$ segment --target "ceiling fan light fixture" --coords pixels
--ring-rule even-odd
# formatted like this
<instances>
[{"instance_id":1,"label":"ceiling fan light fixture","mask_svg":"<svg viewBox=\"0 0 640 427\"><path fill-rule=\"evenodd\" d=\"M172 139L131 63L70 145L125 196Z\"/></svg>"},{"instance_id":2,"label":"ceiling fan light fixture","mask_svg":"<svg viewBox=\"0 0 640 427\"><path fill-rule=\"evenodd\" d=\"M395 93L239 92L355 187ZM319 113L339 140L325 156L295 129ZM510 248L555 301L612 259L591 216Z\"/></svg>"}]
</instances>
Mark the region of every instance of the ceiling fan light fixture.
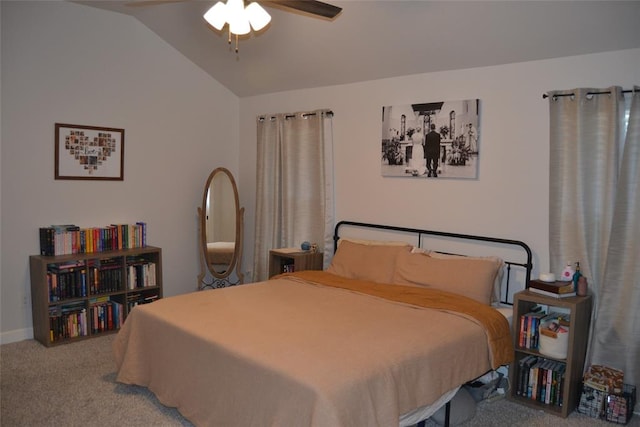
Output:
<instances>
[{"instance_id":1,"label":"ceiling fan light fixture","mask_svg":"<svg viewBox=\"0 0 640 427\"><path fill-rule=\"evenodd\" d=\"M248 34L251 30L258 31L262 29L271 21L271 17L264 8L254 1L245 8L243 0L227 0L226 5L223 1L219 1L203 15L204 19L217 30L222 30L225 24L229 24L229 30L232 34L239 35L243 35Z\"/></svg>"},{"instance_id":2,"label":"ceiling fan light fixture","mask_svg":"<svg viewBox=\"0 0 640 427\"><path fill-rule=\"evenodd\" d=\"M236 19L231 21L229 25L229 29L232 34L239 35L247 35L250 31L250 25L248 19Z\"/></svg>"},{"instance_id":3,"label":"ceiling fan light fixture","mask_svg":"<svg viewBox=\"0 0 640 427\"><path fill-rule=\"evenodd\" d=\"M243 0L228 0L226 5L227 13L227 21L229 24L229 29L231 33L238 35L243 35L248 34L251 30L249 20L247 15L245 12L244 4Z\"/></svg>"},{"instance_id":4,"label":"ceiling fan light fixture","mask_svg":"<svg viewBox=\"0 0 640 427\"><path fill-rule=\"evenodd\" d=\"M210 8L203 16L205 20L217 30L221 30L227 22L227 6L222 1L218 1L215 5Z\"/></svg>"},{"instance_id":5,"label":"ceiling fan light fixture","mask_svg":"<svg viewBox=\"0 0 640 427\"><path fill-rule=\"evenodd\" d=\"M266 10L257 3L252 1L245 9L246 14L251 25L254 31L259 31L265 27L271 20L271 17Z\"/></svg>"}]
</instances>

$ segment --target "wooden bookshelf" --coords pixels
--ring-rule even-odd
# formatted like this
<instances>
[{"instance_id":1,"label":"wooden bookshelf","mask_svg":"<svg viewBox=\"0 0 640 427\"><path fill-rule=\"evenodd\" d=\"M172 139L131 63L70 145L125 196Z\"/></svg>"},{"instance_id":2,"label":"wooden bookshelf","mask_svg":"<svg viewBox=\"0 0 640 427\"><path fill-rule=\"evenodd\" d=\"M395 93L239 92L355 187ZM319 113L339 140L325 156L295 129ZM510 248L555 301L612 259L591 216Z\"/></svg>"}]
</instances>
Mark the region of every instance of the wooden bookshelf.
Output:
<instances>
[{"instance_id":1,"label":"wooden bookshelf","mask_svg":"<svg viewBox=\"0 0 640 427\"><path fill-rule=\"evenodd\" d=\"M30 268L32 311L34 338L45 346L58 345L117 331L135 305L151 302L162 297L162 257L160 248L149 246L139 248L78 254L52 256L34 255L30 256Z\"/></svg>"},{"instance_id":2,"label":"wooden bookshelf","mask_svg":"<svg viewBox=\"0 0 640 427\"><path fill-rule=\"evenodd\" d=\"M323 256L322 252L315 252L299 250L281 249L272 249L269 254L269 277L286 272L290 272L308 270L323 270Z\"/></svg>"},{"instance_id":3,"label":"wooden bookshelf","mask_svg":"<svg viewBox=\"0 0 640 427\"><path fill-rule=\"evenodd\" d=\"M509 369L510 385L509 398L521 404L563 417L567 417L577 406L579 401L588 340L592 301L591 296L582 297L578 296L562 298L550 297L525 290L514 295L513 316L512 326L515 351L515 358ZM556 310L568 312L570 321L568 341L566 358L551 357L541 353L535 348L527 348L520 345L520 337L521 329L520 320L522 316L530 312L536 306L547 307L547 310ZM547 403L521 394L520 379L522 374L526 373L525 358L534 357L552 367L562 367L560 371L564 371L558 391L562 397L560 401Z\"/></svg>"}]
</instances>

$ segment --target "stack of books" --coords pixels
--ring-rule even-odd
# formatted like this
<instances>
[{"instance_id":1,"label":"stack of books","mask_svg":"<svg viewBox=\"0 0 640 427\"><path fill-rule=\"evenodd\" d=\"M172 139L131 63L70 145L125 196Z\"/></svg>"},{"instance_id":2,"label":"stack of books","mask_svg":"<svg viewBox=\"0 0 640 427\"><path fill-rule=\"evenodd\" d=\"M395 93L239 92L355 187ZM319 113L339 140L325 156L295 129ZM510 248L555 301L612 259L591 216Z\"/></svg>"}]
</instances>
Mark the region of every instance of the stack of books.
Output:
<instances>
[{"instance_id":1,"label":"stack of books","mask_svg":"<svg viewBox=\"0 0 640 427\"><path fill-rule=\"evenodd\" d=\"M576 291L573 282L569 281L564 281L546 282L538 280L531 280L529 287L529 291L552 297L560 298L576 296Z\"/></svg>"}]
</instances>

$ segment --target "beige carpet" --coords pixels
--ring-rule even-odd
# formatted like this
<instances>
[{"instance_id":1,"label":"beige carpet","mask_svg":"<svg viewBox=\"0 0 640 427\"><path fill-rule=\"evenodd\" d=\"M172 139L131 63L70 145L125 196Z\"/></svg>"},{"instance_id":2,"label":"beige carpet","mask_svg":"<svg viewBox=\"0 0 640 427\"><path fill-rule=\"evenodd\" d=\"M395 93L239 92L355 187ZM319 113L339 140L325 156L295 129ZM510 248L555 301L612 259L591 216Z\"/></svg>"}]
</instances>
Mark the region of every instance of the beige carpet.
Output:
<instances>
[{"instance_id":1,"label":"beige carpet","mask_svg":"<svg viewBox=\"0 0 640 427\"><path fill-rule=\"evenodd\" d=\"M146 388L115 383L115 368L111 352L114 335L108 335L103 337L85 340L71 344L47 348L33 340L29 340L0 346L0 423L1 427L24 426L192 426L175 408L164 407ZM527 408L504 399L500 399L490 402L482 402L478 405L475 417L461 426L571 426L612 426L616 424L586 417L575 412L565 419ZM639 416L635 415L628 426L640 426ZM427 421L427 427L435 426L435 422Z\"/></svg>"}]
</instances>

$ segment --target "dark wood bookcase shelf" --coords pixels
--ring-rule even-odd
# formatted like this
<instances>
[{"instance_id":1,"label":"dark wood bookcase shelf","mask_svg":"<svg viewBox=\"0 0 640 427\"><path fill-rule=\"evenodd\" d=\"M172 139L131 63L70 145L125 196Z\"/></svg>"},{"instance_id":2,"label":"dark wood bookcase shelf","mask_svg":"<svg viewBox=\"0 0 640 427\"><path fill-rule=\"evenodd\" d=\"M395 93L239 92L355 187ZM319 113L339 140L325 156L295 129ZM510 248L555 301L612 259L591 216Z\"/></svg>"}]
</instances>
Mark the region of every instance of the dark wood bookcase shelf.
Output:
<instances>
[{"instance_id":1,"label":"dark wood bookcase shelf","mask_svg":"<svg viewBox=\"0 0 640 427\"><path fill-rule=\"evenodd\" d=\"M160 248L149 246L122 250L54 256L30 255L30 269L33 329L35 339L47 347L116 332L122 324L134 305L151 302L162 297L162 256Z\"/></svg>"},{"instance_id":2,"label":"dark wood bookcase shelf","mask_svg":"<svg viewBox=\"0 0 640 427\"><path fill-rule=\"evenodd\" d=\"M509 398L521 404L563 417L567 417L577 406L580 396L583 371L588 340L592 300L591 296L558 298L546 296L525 290L514 295L513 316L512 326L515 350L515 358L509 369L510 385ZM557 308L570 312L570 323L566 358L556 358L545 355L534 349L523 348L519 345L520 323L521 316L530 312L537 305ZM519 379L523 369L520 362L530 354L551 362L554 367L564 363L564 379L561 385L562 405L547 404L518 394Z\"/></svg>"},{"instance_id":3,"label":"dark wood bookcase shelf","mask_svg":"<svg viewBox=\"0 0 640 427\"><path fill-rule=\"evenodd\" d=\"M274 249L270 250L269 265L269 277L286 272L290 272L308 270L323 270L323 252L300 251L294 252L287 250Z\"/></svg>"}]
</instances>

